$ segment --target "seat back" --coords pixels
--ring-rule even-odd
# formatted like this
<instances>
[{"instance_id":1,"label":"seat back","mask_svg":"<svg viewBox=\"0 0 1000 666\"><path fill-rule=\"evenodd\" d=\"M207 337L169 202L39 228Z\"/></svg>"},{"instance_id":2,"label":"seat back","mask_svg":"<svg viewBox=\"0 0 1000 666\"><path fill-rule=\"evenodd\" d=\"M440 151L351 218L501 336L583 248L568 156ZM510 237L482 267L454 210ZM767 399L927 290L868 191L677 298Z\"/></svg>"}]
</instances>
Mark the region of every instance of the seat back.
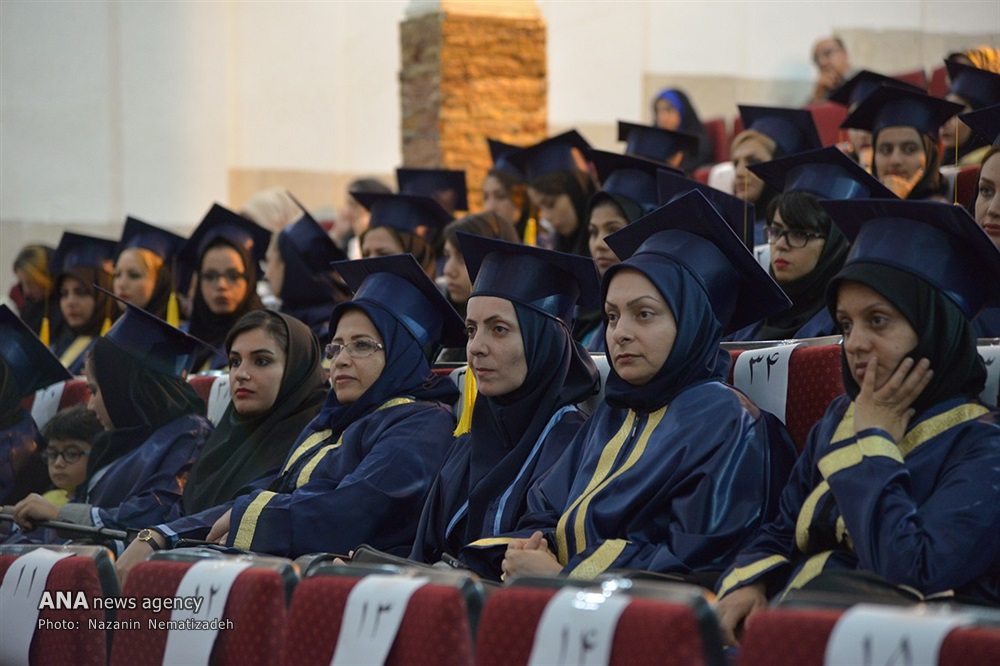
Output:
<instances>
[{"instance_id":1,"label":"seat back","mask_svg":"<svg viewBox=\"0 0 1000 666\"><path fill-rule=\"evenodd\" d=\"M713 161L717 163L729 160L730 146L730 138L727 128L725 118L721 117L717 117L703 121L703 126L708 137L712 145L713 153Z\"/></svg>"},{"instance_id":2,"label":"seat back","mask_svg":"<svg viewBox=\"0 0 1000 666\"><path fill-rule=\"evenodd\" d=\"M980 165L969 165L963 167L955 174L954 195L954 200L963 207L967 207L975 193L979 175Z\"/></svg>"},{"instance_id":3,"label":"seat back","mask_svg":"<svg viewBox=\"0 0 1000 666\"><path fill-rule=\"evenodd\" d=\"M946 67L942 65L932 70L930 82L927 87L930 95L936 97L944 98L949 91L949 87L947 71Z\"/></svg>"},{"instance_id":4,"label":"seat back","mask_svg":"<svg viewBox=\"0 0 1000 666\"><path fill-rule=\"evenodd\" d=\"M847 110L844 106L831 102L820 102L808 105L804 108L808 109L811 113L823 146L832 146L840 141L842 131L840 126L847 117Z\"/></svg>"},{"instance_id":5,"label":"seat back","mask_svg":"<svg viewBox=\"0 0 1000 666\"><path fill-rule=\"evenodd\" d=\"M472 666L472 637L467 617L466 606L461 590L455 586L430 583L416 590L410 598L393 644L384 663L389 666L415 665ZM289 666L327 666L333 657L343 621L349 594L362 578L319 571L301 582L295 590L286 625L280 662Z\"/></svg>"}]
</instances>

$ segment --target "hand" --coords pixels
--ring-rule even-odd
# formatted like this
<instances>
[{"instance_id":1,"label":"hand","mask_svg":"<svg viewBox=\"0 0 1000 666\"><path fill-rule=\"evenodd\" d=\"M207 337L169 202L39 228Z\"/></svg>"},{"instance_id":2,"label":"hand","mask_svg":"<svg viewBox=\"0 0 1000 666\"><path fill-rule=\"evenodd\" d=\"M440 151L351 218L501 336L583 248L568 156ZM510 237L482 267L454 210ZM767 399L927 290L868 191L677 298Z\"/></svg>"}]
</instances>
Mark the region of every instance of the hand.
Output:
<instances>
[{"instance_id":1,"label":"hand","mask_svg":"<svg viewBox=\"0 0 1000 666\"><path fill-rule=\"evenodd\" d=\"M115 568L120 582L120 588L124 591L125 581L127 576L131 569L138 563L146 560L155 551L151 545L145 542L137 540L133 540L118 559L115 564ZM161 534L154 532L152 539L159 545L162 550L166 545L166 539Z\"/></svg>"},{"instance_id":2,"label":"hand","mask_svg":"<svg viewBox=\"0 0 1000 666\"><path fill-rule=\"evenodd\" d=\"M228 534L230 529L231 509L225 512L213 525L206 539L209 542L216 543L220 545L225 545L228 538Z\"/></svg>"},{"instance_id":3,"label":"hand","mask_svg":"<svg viewBox=\"0 0 1000 666\"><path fill-rule=\"evenodd\" d=\"M880 180L884 186L890 190L900 198L905 199L913 190L924 174L924 169L919 169L910 179L897 174L885 174Z\"/></svg>"},{"instance_id":4,"label":"hand","mask_svg":"<svg viewBox=\"0 0 1000 666\"><path fill-rule=\"evenodd\" d=\"M32 493L17 503L12 511L15 522L25 532L34 529L34 523L38 521L55 520L58 516L58 507L36 493Z\"/></svg>"},{"instance_id":5,"label":"hand","mask_svg":"<svg viewBox=\"0 0 1000 666\"><path fill-rule=\"evenodd\" d=\"M929 360L925 358L917 362L910 358L905 358L893 372L887 381L879 385L878 375L878 359L873 356L867 362L860 393L855 400L854 430L855 434L871 428L878 428L890 434L895 442L899 442L905 434L907 427L915 412L910 406L920 395L930 382L933 376Z\"/></svg>"},{"instance_id":6,"label":"hand","mask_svg":"<svg viewBox=\"0 0 1000 666\"><path fill-rule=\"evenodd\" d=\"M739 646L739 640L747 623L757 611L767 606L764 583L755 583L733 591L726 595L716 606L716 612L722 632L723 643L728 646Z\"/></svg>"},{"instance_id":7,"label":"hand","mask_svg":"<svg viewBox=\"0 0 1000 666\"><path fill-rule=\"evenodd\" d=\"M549 548L542 532L536 531L530 538L517 540L508 545L508 549L502 564L502 569L505 578L517 574L557 575L561 572L562 566Z\"/></svg>"}]
</instances>

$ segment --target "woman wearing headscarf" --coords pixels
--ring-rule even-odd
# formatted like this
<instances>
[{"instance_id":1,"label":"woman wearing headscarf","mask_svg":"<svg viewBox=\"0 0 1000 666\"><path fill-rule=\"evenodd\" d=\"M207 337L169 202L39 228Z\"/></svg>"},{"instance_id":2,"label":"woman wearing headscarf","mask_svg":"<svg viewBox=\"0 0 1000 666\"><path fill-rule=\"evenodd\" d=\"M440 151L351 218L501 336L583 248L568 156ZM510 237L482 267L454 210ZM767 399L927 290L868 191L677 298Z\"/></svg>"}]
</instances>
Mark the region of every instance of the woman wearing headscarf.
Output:
<instances>
[{"instance_id":1,"label":"woman wearing headscarf","mask_svg":"<svg viewBox=\"0 0 1000 666\"><path fill-rule=\"evenodd\" d=\"M945 99L963 106L959 113L973 112L1000 104L1000 74L948 60L946 64L950 80L950 87ZM971 129L958 115L954 115L941 126L939 133L942 146L942 165L956 165L963 166L980 164L990 144Z\"/></svg>"},{"instance_id":2,"label":"woman wearing headscarf","mask_svg":"<svg viewBox=\"0 0 1000 666\"><path fill-rule=\"evenodd\" d=\"M977 177L976 187L968 209L996 247L1000 250L1000 105L963 115L962 119L989 147L982 160ZM978 337L1000 337L1000 306L988 306L983 308L973 322Z\"/></svg>"},{"instance_id":3,"label":"woman wearing headscarf","mask_svg":"<svg viewBox=\"0 0 1000 666\"><path fill-rule=\"evenodd\" d=\"M683 132L697 138L697 150L685 155L678 168L689 174L701 166L713 163L714 159L713 147L705 129L693 105L686 94L682 90L675 88L662 89L653 101L653 126L667 130Z\"/></svg>"},{"instance_id":4,"label":"woman wearing headscarf","mask_svg":"<svg viewBox=\"0 0 1000 666\"><path fill-rule=\"evenodd\" d=\"M352 195L370 214L368 227L360 236L362 256L368 258L410 253L432 279L436 276L437 246L441 231L453 218L436 200L428 196L369 192L357 192Z\"/></svg>"},{"instance_id":5,"label":"woman wearing headscarf","mask_svg":"<svg viewBox=\"0 0 1000 666\"><path fill-rule=\"evenodd\" d=\"M703 580L713 577L776 511L778 495L794 460L794 447L780 422L724 382L730 358L718 345L723 332L787 306L788 301L702 195L693 191L605 239L623 261L606 272L602 285L608 327L606 341L611 369L605 386L605 400L548 475L531 492L528 512L509 541L503 566L504 574L543 573L590 579L610 569L639 569Z\"/></svg>"},{"instance_id":6,"label":"woman wearing headscarf","mask_svg":"<svg viewBox=\"0 0 1000 666\"><path fill-rule=\"evenodd\" d=\"M570 325L577 301L595 306L599 287L592 262L582 257L459 233L458 238L471 275L475 281L466 316L468 371L474 373L478 395L471 415L471 429L457 437L423 511L411 558L433 564L445 553L457 558L485 577L499 579L501 553L467 545L514 529L525 512L528 488L555 463L587 418L576 406L599 390L599 374L587 351L571 338Z\"/></svg>"},{"instance_id":7,"label":"woman wearing headscarf","mask_svg":"<svg viewBox=\"0 0 1000 666\"><path fill-rule=\"evenodd\" d=\"M87 483L79 486L73 501L58 508L34 494L15 506L14 516L22 529L31 529L31 521L57 519L84 525L104 526L119 529L137 528L177 518L184 481L199 450L213 430L205 415L205 404L183 376L190 363L195 346L203 344L141 309L129 305L124 315L104 336L96 340L84 367L91 396L89 406L107 431L95 437L87 465Z\"/></svg>"},{"instance_id":8,"label":"woman wearing headscarf","mask_svg":"<svg viewBox=\"0 0 1000 666\"><path fill-rule=\"evenodd\" d=\"M749 167L751 171L780 194L769 204L765 237L769 244L769 273L792 301L791 308L766 318L727 337L726 341L779 340L834 335L838 330L826 308L825 291L827 283L843 266L849 248L847 240L818 203L820 199L897 198L893 194L834 146Z\"/></svg>"},{"instance_id":9,"label":"woman wearing headscarf","mask_svg":"<svg viewBox=\"0 0 1000 666\"><path fill-rule=\"evenodd\" d=\"M173 261L186 240L180 236L130 216L126 220L121 238L116 249L113 285L115 295L123 301L141 308L177 326L180 320L179 304L176 298L173 274ZM125 306L121 304L118 309L123 311Z\"/></svg>"},{"instance_id":10,"label":"woman wearing headscarf","mask_svg":"<svg viewBox=\"0 0 1000 666\"><path fill-rule=\"evenodd\" d=\"M823 206L854 243L846 265L828 287L828 307L843 331L842 366L846 395L834 400L812 431L781 498L781 512L739 556L719 584L719 617L729 643L737 642L743 621L783 590L808 589L858 593L854 598L890 597L898 602L939 595L952 599L995 605L1000 599L1000 414L977 399L987 376L969 319L984 305L999 302L1000 255L966 212L949 204L860 200L852 202L824 202Z\"/></svg>"},{"instance_id":11,"label":"woman wearing headscarf","mask_svg":"<svg viewBox=\"0 0 1000 666\"><path fill-rule=\"evenodd\" d=\"M336 305L331 316L332 343L326 347L333 387L317 417L302 431L270 489L241 496L215 524L207 539L242 549L293 557L317 551L346 553L363 543L400 556L410 552L421 507L450 444L454 422L450 406L458 396L451 379L432 376L430 362L441 344L461 344L461 321L412 256L399 255L335 264L335 268L355 290L354 300Z\"/></svg>"}]
</instances>

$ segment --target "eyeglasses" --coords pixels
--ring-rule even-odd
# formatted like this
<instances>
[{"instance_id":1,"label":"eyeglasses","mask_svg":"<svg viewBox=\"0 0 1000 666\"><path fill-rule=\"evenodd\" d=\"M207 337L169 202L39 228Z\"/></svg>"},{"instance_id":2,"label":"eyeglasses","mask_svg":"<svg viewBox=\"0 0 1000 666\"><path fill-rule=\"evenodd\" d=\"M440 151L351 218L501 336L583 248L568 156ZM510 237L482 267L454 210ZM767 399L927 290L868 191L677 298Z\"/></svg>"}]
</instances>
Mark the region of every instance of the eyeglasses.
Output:
<instances>
[{"instance_id":1,"label":"eyeglasses","mask_svg":"<svg viewBox=\"0 0 1000 666\"><path fill-rule=\"evenodd\" d=\"M363 338L345 345L333 343L327 345L325 349L325 355L327 359L334 360L339 356L342 351L346 351L350 357L357 359L370 357L378 351L384 349L384 345L375 341L375 340Z\"/></svg>"},{"instance_id":2,"label":"eyeglasses","mask_svg":"<svg viewBox=\"0 0 1000 666\"><path fill-rule=\"evenodd\" d=\"M89 455L89 452L74 448L68 448L62 451L47 449L42 452L41 457L46 464L53 464L57 461L59 457L62 457L66 464L74 464L83 457Z\"/></svg>"},{"instance_id":3,"label":"eyeglasses","mask_svg":"<svg viewBox=\"0 0 1000 666\"><path fill-rule=\"evenodd\" d=\"M790 229L783 229L769 225L764 227L764 236L769 244L774 245L784 236L789 247L795 249L805 247L810 240L820 238L825 238L826 236L816 233Z\"/></svg>"},{"instance_id":4,"label":"eyeglasses","mask_svg":"<svg viewBox=\"0 0 1000 666\"><path fill-rule=\"evenodd\" d=\"M239 281L246 279L246 274L233 269L222 272L212 270L201 272L200 276L202 280L212 283L217 282L221 279L225 279L228 283L233 284Z\"/></svg>"}]
</instances>

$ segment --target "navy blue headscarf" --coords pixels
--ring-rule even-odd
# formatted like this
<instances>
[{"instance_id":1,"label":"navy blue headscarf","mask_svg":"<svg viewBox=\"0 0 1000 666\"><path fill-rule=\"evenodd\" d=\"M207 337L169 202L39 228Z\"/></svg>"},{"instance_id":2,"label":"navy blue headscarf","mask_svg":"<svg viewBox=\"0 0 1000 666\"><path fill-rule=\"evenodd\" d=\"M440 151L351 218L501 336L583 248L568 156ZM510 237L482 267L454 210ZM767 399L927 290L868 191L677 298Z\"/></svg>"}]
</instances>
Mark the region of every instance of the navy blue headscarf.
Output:
<instances>
[{"instance_id":1,"label":"navy blue headscarf","mask_svg":"<svg viewBox=\"0 0 1000 666\"><path fill-rule=\"evenodd\" d=\"M663 366L649 382L640 386L631 385L618 375L612 364L604 393L607 401L612 407L632 409L641 412L655 411L667 404L676 396L691 386L711 381L724 381L731 360L728 352L719 349L723 327L714 314L707 290L701 279L682 265L663 256L640 253L608 269L602 281L602 300L606 299L609 284L616 274L626 268L636 269L653 283L671 309L677 325L677 335L672 348Z\"/></svg>"},{"instance_id":2,"label":"navy blue headscarf","mask_svg":"<svg viewBox=\"0 0 1000 666\"><path fill-rule=\"evenodd\" d=\"M490 503L502 493L524 464L550 418L560 407L581 402L599 390L599 373L589 354L580 343L576 342L565 324L532 308L512 302L517 315L527 364L527 373L524 384L507 395L491 397L480 395L476 401L468 444L471 448L469 486L469 518L466 524L474 532L468 540L477 539ZM520 480L521 485L530 483L533 474L523 474ZM522 496L526 489L515 486L513 496Z\"/></svg>"}]
</instances>

